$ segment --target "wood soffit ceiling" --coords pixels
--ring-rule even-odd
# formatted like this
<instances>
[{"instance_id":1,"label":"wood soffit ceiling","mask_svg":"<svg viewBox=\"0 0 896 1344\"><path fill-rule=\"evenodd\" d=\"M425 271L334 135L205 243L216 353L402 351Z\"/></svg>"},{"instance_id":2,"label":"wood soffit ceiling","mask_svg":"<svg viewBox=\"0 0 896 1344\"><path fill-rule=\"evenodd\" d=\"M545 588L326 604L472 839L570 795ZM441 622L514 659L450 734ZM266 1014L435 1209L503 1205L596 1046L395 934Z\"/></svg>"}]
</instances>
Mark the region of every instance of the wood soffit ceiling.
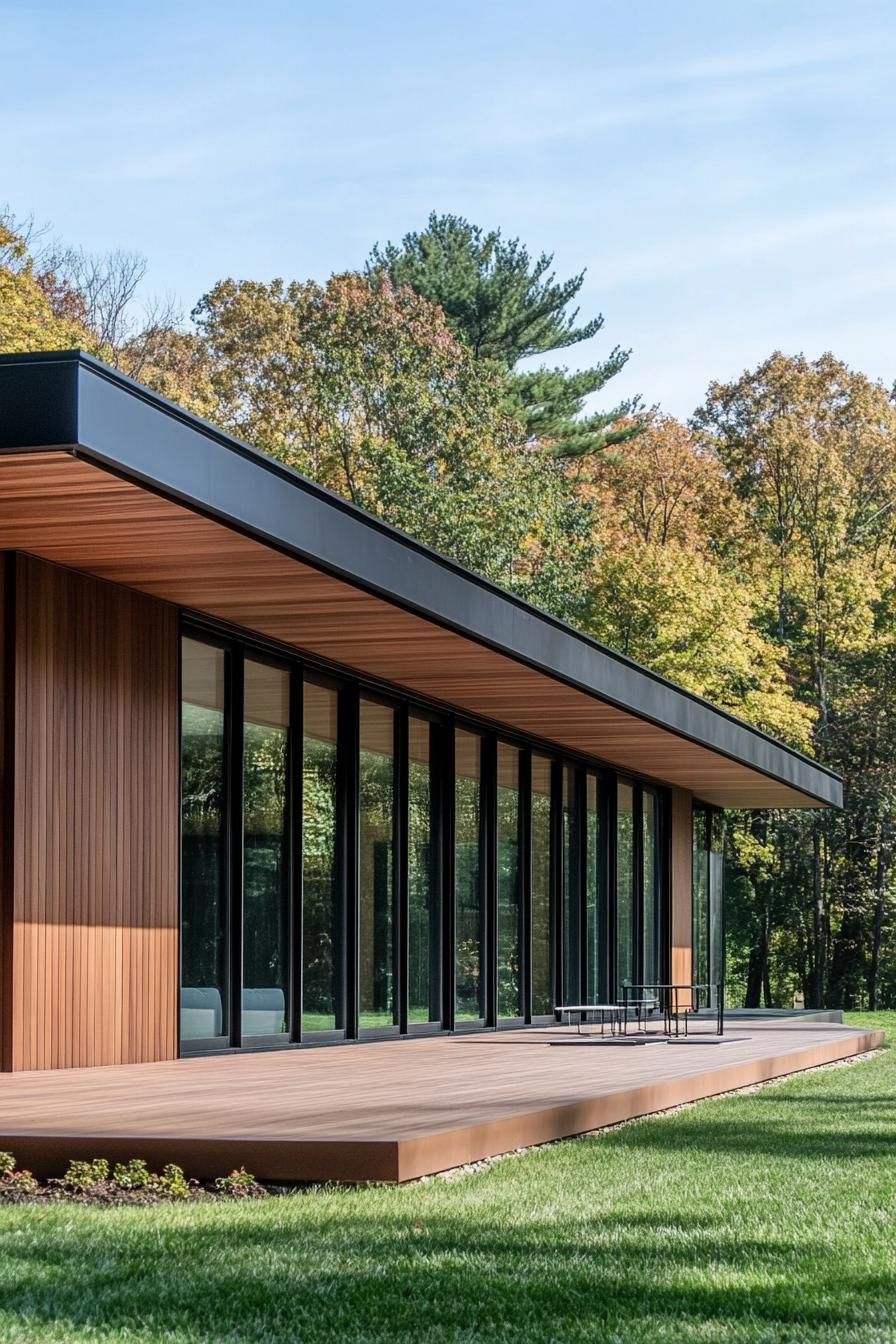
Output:
<instances>
[{"instance_id":1,"label":"wood soffit ceiling","mask_svg":"<svg viewBox=\"0 0 896 1344\"><path fill-rule=\"evenodd\" d=\"M244 628L376 680L390 682L424 698L693 793L718 806L789 807L819 804L794 788L497 651L309 565L65 451L45 450L0 456L0 548L28 552Z\"/></svg>"}]
</instances>

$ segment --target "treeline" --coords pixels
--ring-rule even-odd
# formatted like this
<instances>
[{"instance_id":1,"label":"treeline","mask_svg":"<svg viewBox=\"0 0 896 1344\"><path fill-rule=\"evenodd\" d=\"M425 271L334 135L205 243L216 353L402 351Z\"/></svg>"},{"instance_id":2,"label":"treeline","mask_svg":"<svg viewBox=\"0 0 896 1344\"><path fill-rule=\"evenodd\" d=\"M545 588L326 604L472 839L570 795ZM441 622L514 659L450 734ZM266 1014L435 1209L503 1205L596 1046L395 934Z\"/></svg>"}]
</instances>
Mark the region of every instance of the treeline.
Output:
<instances>
[{"instance_id":1,"label":"treeline","mask_svg":"<svg viewBox=\"0 0 896 1344\"><path fill-rule=\"evenodd\" d=\"M596 408L629 355L618 347L591 368L569 372L561 353L599 334L602 317L580 322L576 305L584 274L558 281L550 255L531 256L522 244L453 216L431 217L425 229L373 249L361 269L317 281L222 280L200 298L187 321L167 303L138 304L146 263L126 253L97 257L58 244L8 215L0 219L0 350L82 347L420 538L843 773L847 793L844 813L729 813L728 927L730 996L750 1004L788 1004L797 992L812 1006L896 1005L896 951L887 940L896 914L893 823L896 757L896 406L888 390L827 354L814 361L778 353L731 383L713 383L687 425L631 400Z\"/></svg>"}]
</instances>

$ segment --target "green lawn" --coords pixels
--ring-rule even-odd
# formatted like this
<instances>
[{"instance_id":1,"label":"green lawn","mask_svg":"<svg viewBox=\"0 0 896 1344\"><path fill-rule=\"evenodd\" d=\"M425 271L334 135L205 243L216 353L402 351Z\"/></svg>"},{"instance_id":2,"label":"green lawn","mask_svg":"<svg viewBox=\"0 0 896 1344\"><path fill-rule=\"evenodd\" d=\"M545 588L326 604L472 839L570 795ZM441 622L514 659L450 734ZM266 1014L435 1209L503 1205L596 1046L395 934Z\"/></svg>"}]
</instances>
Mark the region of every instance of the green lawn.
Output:
<instances>
[{"instance_id":1,"label":"green lawn","mask_svg":"<svg viewBox=\"0 0 896 1344\"><path fill-rule=\"evenodd\" d=\"M69 1207L0 1210L0 1340L257 1341L426 1341L614 1342L627 1344L871 1342L896 1341L896 1050L871 1061L808 1075L743 1096L706 1102L684 1111L498 1162L480 1173L398 1189L318 1190L246 1205L87 1210ZM863 1021L896 1027L894 1013Z\"/></svg>"}]
</instances>

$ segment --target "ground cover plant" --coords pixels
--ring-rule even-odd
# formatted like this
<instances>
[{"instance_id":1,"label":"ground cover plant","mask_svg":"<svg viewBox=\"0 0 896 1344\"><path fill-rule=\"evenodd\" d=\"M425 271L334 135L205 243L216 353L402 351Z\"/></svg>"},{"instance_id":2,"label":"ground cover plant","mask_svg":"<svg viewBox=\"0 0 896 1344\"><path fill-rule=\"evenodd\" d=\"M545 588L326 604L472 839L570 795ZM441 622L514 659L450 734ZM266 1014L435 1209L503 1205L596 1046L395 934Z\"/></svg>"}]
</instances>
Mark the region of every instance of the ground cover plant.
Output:
<instances>
[{"instance_id":1,"label":"ground cover plant","mask_svg":"<svg viewBox=\"0 0 896 1344\"><path fill-rule=\"evenodd\" d=\"M799 1076L746 1094L717 1099L605 1133L507 1158L478 1170L398 1188L312 1189L255 1202L166 1203L144 1208L93 1208L67 1204L0 1208L0 1338L4 1341L128 1341L205 1344L215 1341L427 1341L572 1341L673 1344L694 1340L736 1344L877 1344L896 1339L896 1051L886 1050L868 1060ZM854 1019L865 1025L896 1025L892 1013Z\"/></svg>"},{"instance_id":2,"label":"ground cover plant","mask_svg":"<svg viewBox=\"0 0 896 1344\"><path fill-rule=\"evenodd\" d=\"M181 1166L169 1163L159 1172L153 1172L141 1158L113 1164L102 1158L72 1160L61 1177L40 1181L30 1170L17 1166L14 1153L0 1150L0 1204L78 1203L84 1205L136 1204L143 1205L174 1201L238 1199L267 1197L268 1192L242 1167L210 1182L188 1179Z\"/></svg>"}]
</instances>

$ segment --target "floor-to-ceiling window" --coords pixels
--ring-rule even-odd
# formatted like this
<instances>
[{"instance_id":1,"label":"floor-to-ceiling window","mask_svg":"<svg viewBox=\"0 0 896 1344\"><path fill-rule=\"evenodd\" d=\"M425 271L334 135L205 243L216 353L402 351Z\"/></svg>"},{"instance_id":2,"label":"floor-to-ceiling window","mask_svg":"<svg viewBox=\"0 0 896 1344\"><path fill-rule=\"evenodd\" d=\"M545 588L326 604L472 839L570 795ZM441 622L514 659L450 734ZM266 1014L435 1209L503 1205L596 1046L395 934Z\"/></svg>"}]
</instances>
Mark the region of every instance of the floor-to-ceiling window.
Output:
<instances>
[{"instance_id":1,"label":"floor-to-ceiling window","mask_svg":"<svg viewBox=\"0 0 896 1344\"><path fill-rule=\"evenodd\" d=\"M246 658L243 677L243 859L241 1037L286 1037L289 1032L290 963L290 920L288 798L290 679L289 670Z\"/></svg>"},{"instance_id":2,"label":"floor-to-ceiling window","mask_svg":"<svg viewBox=\"0 0 896 1344\"><path fill-rule=\"evenodd\" d=\"M549 1015L553 1009L552 967L553 949L551 908L552 874L552 761L541 754L533 754L531 768L531 817L530 828L531 860L531 1015L536 1018Z\"/></svg>"},{"instance_id":3,"label":"floor-to-ceiling window","mask_svg":"<svg viewBox=\"0 0 896 1344\"><path fill-rule=\"evenodd\" d=\"M658 828L659 822L659 811L657 795L653 790L644 787L641 791L641 936L642 950L641 981L647 985L654 985L663 981L663 964L660 939L662 924Z\"/></svg>"},{"instance_id":4,"label":"floor-to-ceiling window","mask_svg":"<svg viewBox=\"0 0 896 1344\"><path fill-rule=\"evenodd\" d=\"M586 847L584 896L586 915L585 923L586 937L586 1000L594 1004L602 998L604 977L603 970L605 936L603 925L604 906L601 897L602 862L602 832L600 810L600 781L596 775L590 772L586 775L585 824Z\"/></svg>"},{"instance_id":5,"label":"floor-to-ceiling window","mask_svg":"<svg viewBox=\"0 0 896 1344\"><path fill-rule=\"evenodd\" d=\"M458 728L455 733L455 990L455 1020L459 1022L480 1020L485 1018L485 981L483 961L485 927L483 854L482 741L481 735Z\"/></svg>"},{"instance_id":6,"label":"floor-to-ceiling window","mask_svg":"<svg viewBox=\"0 0 896 1344\"><path fill-rule=\"evenodd\" d=\"M520 749L503 742L497 743L497 1012L500 1019L518 1018L524 1015L522 978L523 956L522 936L523 927L521 848Z\"/></svg>"},{"instance_id":7,"label":"floor-to-ceiling window","mask_svg":"<svg viewBox=\"0 0 896 1344\"><path fill-rule=\"evenodd\" d=\"M635 910L634 795L634 786L630 783L619 779L616 791L615 913L616 917L616 995L621 996L624 983L633 983L636 973L634 953Z\"/></svg>"},{"instance_id":8,"label":"floor-to-ceiling window","mask_svg":"<svg viewBox=\"0 0 896 1344\"><path fill-rule=\"evenodd\" d=\"M181 1039L188 1040L226 1041L230 1033L228 955L228 908L225 786L227 755L225 728L226 651L194 639L184 639L182 654L181 794L182 818Z\"/></svg>"},{"instance_id":9,"label":"floor-to-ceiling window","mask_svg":"<svg viewBox=\"0 0 896 1344\"><path fill-rule=\"evenodd\" d=\"M709 829L710 811L701 807L695 807L693 814L692 901L692 977L695 984L709 984Z\"/></svg>"},{"instance_id":10,"label":"floor-to-ceiling window","mask_svg":"<svg viewBox=\"0 0 896 1344\"><path fill-rule=\"evenodd\" d=\"M399 1021L396 936L398 927L394 870L395 790L395 710L388 706L363 697L360 702L359 729L359 952L358 959L360 1028L369 1030L398 1025Z\"/></svg>"},{"instance_id":11,"label":"floor-to-ceiling window","mask_svg":"<svg viewBox=\"0 0 896 1344\"><path fill-rule=\"evenodd\" d=\"M408 727L408 1024L437 1024L441 1018L441 935L442 913L440 896L438 792L436 775L439 727L426 719L411 714Z\"/></svg>"},{"instance_id":12,"label":"floor-to-ceiling window","mask_svg":"<svg viewBox=\"0 0 896 1344\"><path fill-rule=\"evenodd\" d=\"M621 992L623 983L656 983L666 970L663 854L664 794L657 788L458 721L289 656L287 652L197 623L184 635L182 677L182 1037L188 1049L315 1043L378 1032L441 1030L445 1021L463 1029L551 1018L559 1002L596 1001ZM704 977L720 977L720 848L714 818L695 831L695 961Z\"/></svg>"},{"instance_id":13,"label":"floor-to-ceiling window","mask_svg":"<svg viewBox=\"0 0 896 1344\"><path fill-rule=\"evenodd\" d=\"M339 776L338 772L339 698L336 688L306 679L303 689L302 834L302 1033L342 1030L344 1026L343 945L344 904L339 856Z\"/></svg>"},{"instance_id":14,"label":"floor-to-ceiling window","mask_svg":"<svg viewBox=\"0 0 896 1344\"><path fill-rule=\"evenodd\" d=\"M581 822L578 791L578 769L571 765L564 765L562 780L562 998L567 1004L580 1002L581 997L579 979L581 948L580 934L581 888Z\"/></svg>"},{"instance_id":15,"label":"floor-to-ceiling window","mask_svg":"<svg viewBox=\"0 0 896 1344\"><path fill-rule=\"evenodd\" d=\"M717 809L713 809L709 821L709 866L709 961L710 1005L716 1006L719 985L725 980L724 911L724 876L725 814Z\"/></svg>"}]
</instances>

